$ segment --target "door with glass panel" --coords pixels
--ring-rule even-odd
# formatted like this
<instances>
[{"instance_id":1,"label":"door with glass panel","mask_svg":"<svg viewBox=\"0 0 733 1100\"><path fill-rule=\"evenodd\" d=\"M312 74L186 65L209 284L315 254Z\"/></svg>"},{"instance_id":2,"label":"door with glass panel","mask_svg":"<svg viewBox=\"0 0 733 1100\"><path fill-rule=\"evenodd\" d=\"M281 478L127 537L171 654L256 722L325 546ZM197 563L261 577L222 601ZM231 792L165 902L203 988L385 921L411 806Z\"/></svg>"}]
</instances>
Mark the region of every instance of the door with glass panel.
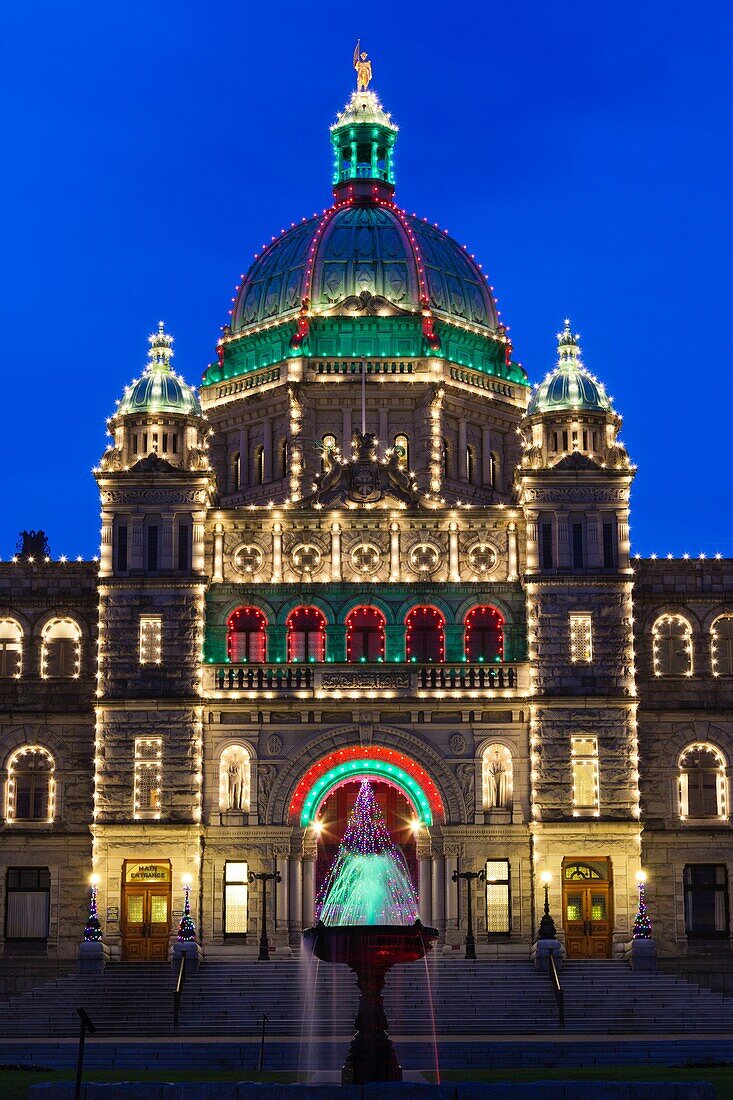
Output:
<instances>
[{"instance_id":1,"label":"door with glass panel","mask_svg":"<svg viewBox=\"0 0 733 1100\"><path fill-rule=\"evenodd\" d=\"M170 923L170 887L157 885L126 886L124 897L122 930L124 958L128 961L150 962L155 961L166 962L168 954Z\"/></svg>"},{"instance_id":2,"label":"door with glass panel","mask_svg":"<svg viewBox=\"0 0 733 1100\"><path fill-rule=\"evenodd\" d=\"M611 954L612 912L612 900L610 874L610 862L607 858L589 861L567 860L563 862L563 921L567 958L609 958Z\"/></svg>"}]
</instances>

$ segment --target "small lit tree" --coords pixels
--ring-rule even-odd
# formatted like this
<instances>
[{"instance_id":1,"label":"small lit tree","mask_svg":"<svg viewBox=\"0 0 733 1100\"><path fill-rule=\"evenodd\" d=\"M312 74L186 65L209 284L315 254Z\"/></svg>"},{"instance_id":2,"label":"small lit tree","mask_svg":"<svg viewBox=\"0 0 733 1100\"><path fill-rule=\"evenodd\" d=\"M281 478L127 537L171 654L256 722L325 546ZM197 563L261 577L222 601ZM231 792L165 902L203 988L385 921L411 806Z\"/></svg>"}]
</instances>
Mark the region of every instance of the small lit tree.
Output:
<instances>
[{"instance_id":1,"label":"small lit tree","mask_svg":"<svg viewBox=\"0 0 733 1100\"><path fill-rule=\"evenodd\" d=\"M191 915L190 902L191 879L189 875L184 876L184 910L178 928L177 937L178 941L182 943L195 941L196 937L195 923Z\"/></svg>"},{"instance_id":2,"label":"small lit tree","mask_svg":"<svg viewBox=\"0 0 733 1100\"><path fill-rule=\"evenodd\" d=\"M91 890L89 912L84 930L84 942L90 943L102 941L103 936L101 925L98 917L97 902L99 877L93 874L90 880Z\"/></svg>"},{"instance_id":3,"label":"small lit tree","mask_svg":"<svg viewBox=\"0 0 733 1100\"><path fill-rule=\"evenodd\" d=\"M639 894L638 910L634 920L632 936L633 934L633 939L652 939L652 923L645 900L645 889L646 873L641 871L636 874Z\"/></svg>"}]
</instances>

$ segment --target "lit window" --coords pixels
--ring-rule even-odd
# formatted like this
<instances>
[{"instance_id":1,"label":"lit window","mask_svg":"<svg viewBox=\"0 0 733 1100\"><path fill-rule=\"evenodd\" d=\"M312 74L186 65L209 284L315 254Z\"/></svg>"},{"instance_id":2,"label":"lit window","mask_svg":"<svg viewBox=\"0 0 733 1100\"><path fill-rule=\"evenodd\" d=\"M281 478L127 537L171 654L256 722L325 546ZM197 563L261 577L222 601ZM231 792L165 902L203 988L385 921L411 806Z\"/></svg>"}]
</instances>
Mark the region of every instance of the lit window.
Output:
<instances>
[{"instance_id":1,"label":"lit window","mask_svg":"<svg viewBox=\"0 0 733 1100\"><path fill-rule=\"evenodd\" d=\"M653 641L653 655L654 675L659 676L693 676L692 633L689 623L681 615L669 614L661 617L656 621L652 629Z\"/></svg>"},{"instance_id":2,"label":"lit window","mask_svg":"<svg viewBox=\"0 0 733 1100\"><path fill-rule=\"evenodd\" d=\"M573 813L577 815L592 813L597 817L599 810L599 777L598 744L596 737L577 736L571 739L572 786Z\"/></svg>"},{"instance_id":3,"label":"lit window","mask_svg":"<svg viewBox=\"0 0 733 1100\"><path fill-rule=\"evenodd\" d=\"M510 886L510 866L508 860L488 860L485 867L486 875L486 926L488 935L508 935L511 930Z\"/></svg>"},{"instance_id":4,"label":"lit window","mask_svg":"<svg viewBox=\"0 0 733 1100\"><path fill-rule=\"evenodd\" d=\"M571 613L569 617L570 633L570 658L572 663L590 663L592 659L592 615L585 613Z\"/></svg>"},{"instance_id":5,"label":"lit window","mask_svg":"<svg viewBox=\"0 0 733 1100\"><path fill-rule=\"evenodd\" d=\"M385 617L378 609L370 607L359 607L351 611L346 619L347 662L376 661L383 660L385 655Z\"/></svg>"},{"instance_id":6,"label":"lit window","mask_svg":"<svg viewBox=\"0 0 733 1100\"><path fill-rule=\"evenodd\" d=\"M427 606L412 609L406 619L406 652L408 661L420 663L442 663L444 659L444 618L437 609Z\"/></svg>"},{"instance_id":7,"label":"lit window","mask_svg":"<svg viewBox=\"0 0 733 1100\"><path fill-rule=\"evenodd\" d=\"M727 818L726 777L726 763L722 753L715 746L704 743L695 743L685 749L679 759L680 776L679 781L679 804L681 818Z\"/></svg>"},{"instance_id":8,"label":"lit window","mask_svg":"<svg viewBox=\"0 0 733 1100\"><path fill-rule=\"evenodd\" d=\"M472 609L468 614L465 621L465 652L467 660L471 662L501 662L503 658L503 647L504 643L503 628L504 621L502 615L492 606L479 606Z\"/></svg>"},{"instance_id":9,"label":"lit window","mask_svg":"<svg viewBox=\"0 0 733 1100\"><path fill-rule=\"evenodd\" d=\"M224 886L224 935L241 935L246 934L248 921L248 862L231 862L225 863Z\"/></svg>"},{"instance_id":10,"label":"lit window","mask_svg":"<svg viewBox=\"0 0 733 1100\"><path fill-rule=\"evenodd\" d=\"M314 607L302 607L292 611L287 620L287 658L289 662L323 662L325 658L325 631L326 625L325 618L321 611Z\"/></svg>"},{"instance_id":11,"label":"lit window","mask_svg":"<svg viewBox=\"0 0 733 1100\"><path fill-rule=\"evenodd\" d=\"M161 819L162 738L136 738L135 743L134 780L134 818L138 820L143 819Z\"/></svg>"},{"instance_id":12,"label":"lit window","mask_svg":"<svg viewBox=\"0 0 733 1100\"><path fill-rule=\"evenodd\" d=\"M259 609L252 607L240 607L235 610L228 620L227 643L227 654L230 661L234 663L246 662L253 663L263 663L266 658L266 620L264 615Z\"/></svg>"},{"instance_id":13,"label":"lit window","mask_svg":"<svg viewBox=\"0 0 733 1100\"><path fill-rule=\"evenodd\" d=\"M63 679L78 679L80 674L81 648L81 632L77 623L68 618L59 619L48 622L43 630L41 653L41 674L44 679L52 678Z\"/></svg>"},{"instance_id":14,"label":"lit window","mask_svg":"<svg viewBox=\"0 0 733 1100\"><path fill-rule=\"evenodd\" d=\"M729 926L729 907L727 869L724 864L700 864L685 866L683 876L684 892L685 928L688 938L727 938Z\"/></svg>"},{"instance_id":15,"label":"lit window","mask_svg":"<svg viewBox=\"0 0 733 1100\"><path fill-rule=\"evenodd\" d=\"M733 616L723 616L715 621L711 629L711 658L713 676L733 676Z\"/></svg>"},{"instance_id":16,"label":"lit window","mask_svg":"<svg viewBox=\"0 0 733 1100\"><path fill-rule=\"evenodd\" d=\"M30 745L17 749L10 758L8 765L6 820L9 824L15 822L41 821L49 823L53 822L55 813L55 766L53 758L47 749L38 745Z\"/></svg>"},{"instance_id":17,"label":"lit window","mask_svg":"<svg viewBox=\"0 0 733 1100\"><path fill-rule=\"evenodd\" d=\"M40 943L47 940L49 932L50 900L50 870L46 867L10 867L7 872L6 917L5 937L7 941L19 941Z\"/></svg>"},{"instance_id":18,"label":"lit window","mask_svg":"<svg viewBox=\"0 0 733 1100\"><path fill-rule=\"evenodd\" d=\"M162 618L158 616L149 616L145 615L140 617L139 624L139 660L141 665L161 663L162 631Z\"/></svg>"},{"instance_id":19,"label":"lit window","mask_svg":"<svg viewBox=\"0 0 733 1100\"><path fill-rule=\"evenodd\" d=\"M22 630L19 624L13 619L0 620L0 679L20 678L22 670Z\"/></svg>"}]
</instances>

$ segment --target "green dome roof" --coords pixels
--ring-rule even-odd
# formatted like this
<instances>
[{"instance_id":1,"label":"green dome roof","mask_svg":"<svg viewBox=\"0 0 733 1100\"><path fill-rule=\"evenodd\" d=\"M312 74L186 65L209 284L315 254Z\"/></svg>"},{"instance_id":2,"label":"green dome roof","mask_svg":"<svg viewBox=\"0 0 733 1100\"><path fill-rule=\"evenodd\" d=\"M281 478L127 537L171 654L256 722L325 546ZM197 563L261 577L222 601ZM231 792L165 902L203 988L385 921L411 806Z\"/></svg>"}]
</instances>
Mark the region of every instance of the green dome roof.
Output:
<instances>
[{"instance_id":1,"label":"green dome roof","mask_svg":"<svg viewBox=\"0 0 733 1100\"><path fill-rule=\"evenodd\" d=\"M527 408L527 416L559 411L613 412L612 404L602 383L592 376L581 361L577 335L573 336L570 330L570 321L566 320L563 332L558 335L558 365L534 390Z\"/></svg>"},{"instance_id":2,"label":"green dome roof","mask_svg":"<svg viewBox=\"0 0 733 1100\"><path fill-rule=\"evenodd\" d=\"M158 332L149 337L148 363L141 377L133 381L126 389L116 411L115 416L151 413L170 413L188 416L202 416L202 411L196 391L179 376L173 373L170 366L173 338L164 332L164 324L160 321Z\"/></svg>"}]
</instances>

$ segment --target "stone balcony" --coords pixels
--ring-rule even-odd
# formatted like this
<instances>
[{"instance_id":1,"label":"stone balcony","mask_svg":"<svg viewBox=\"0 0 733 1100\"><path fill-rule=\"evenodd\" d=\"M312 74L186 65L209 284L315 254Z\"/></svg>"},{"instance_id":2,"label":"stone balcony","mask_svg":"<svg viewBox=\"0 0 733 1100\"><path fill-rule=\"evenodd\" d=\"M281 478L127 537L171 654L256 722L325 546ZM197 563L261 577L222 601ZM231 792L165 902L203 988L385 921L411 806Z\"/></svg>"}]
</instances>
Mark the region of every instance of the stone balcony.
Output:
<instances>
[{"instance_id":1,"label":"stone balcony","mask_svg":"<svg viewBox=\"0 0 733 1100\"><path fill-rule=\"evenodd\" d=\"M288 696L303 699L397 698L468 699L517 698L529 692L529 667L527 663L507 663L467 664L364 663L354 664L327 663L259 664L210 664L205 667L203 693L210 699L238 698L269 699Z\"/></svg>"}]
</instances>

